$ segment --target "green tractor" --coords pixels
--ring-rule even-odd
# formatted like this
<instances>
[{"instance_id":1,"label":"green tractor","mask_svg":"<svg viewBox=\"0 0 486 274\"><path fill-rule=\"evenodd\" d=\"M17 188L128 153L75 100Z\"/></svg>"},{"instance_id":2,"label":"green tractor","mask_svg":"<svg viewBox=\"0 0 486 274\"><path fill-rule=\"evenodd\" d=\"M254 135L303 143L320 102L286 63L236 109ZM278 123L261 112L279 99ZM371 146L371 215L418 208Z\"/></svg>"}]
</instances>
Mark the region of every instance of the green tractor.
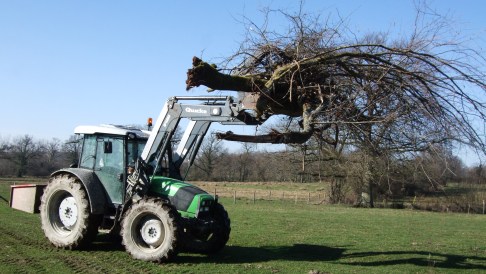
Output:
<instances>
[{"instance_id":1,"label":"green tractor","mask_svg":"<svg viewBox=\"0 0 486 274\"><path fill-rule=\"evenodd\" d=\"M152 130L148 131L114 125L96 126L78 126L74 132L81 135L82 147L78 164L53 173L42 197L40 210L42 226L45 235L52 244L59 248L72 249L82 248L92 242L100 229L108 231L112 234L121 236L121 240L127 252L137 259L148 261L162 262L172 259L179 251L194 252L206 254L218 252L226 245L230 234L230 220L226 211L217 198L197 187L183 181L180 170L184 162L187 168L191 166L203 139L211 123L256 125L257 121L246 113L242 105L235 103L232 97L172 97L166 103ZM187 127L177 146L173 139L182 118L188 119ZM199 104L180 104L180 100L199 101Z\"/></svg>"}]
</instances>

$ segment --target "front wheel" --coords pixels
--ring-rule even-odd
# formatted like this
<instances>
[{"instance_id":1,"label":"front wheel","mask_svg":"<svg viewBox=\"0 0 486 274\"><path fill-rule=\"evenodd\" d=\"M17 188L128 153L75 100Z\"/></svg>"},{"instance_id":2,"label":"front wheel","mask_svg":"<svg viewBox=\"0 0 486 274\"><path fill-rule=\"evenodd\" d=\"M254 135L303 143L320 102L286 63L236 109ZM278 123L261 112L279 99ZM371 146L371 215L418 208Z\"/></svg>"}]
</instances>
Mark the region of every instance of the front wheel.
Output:
<instances>
[{"instance_id":1,"label":"front wheel","mask_svg":"<svg viewBox=\"0 0 486 274\"><path fill-rule=\"evenodd\" d=\"M178 216L177 211L159 199L149 198L138 201L127 210L124 216L121 227L122 242L126 250L134 258L146 261L162 262L170 260L177 255L178 235L178 224L177 220Z\"/></svg>"},{"instance_id":2,"label":"front wheel","mask_svg":"<svg viewBox=\"0 0 486 274\"><path fill-rule=\"evenodd\" d=\"M50 241L54 245L61 248L72 249L84 246L90 243L97 234L99 225L101 220L101 216L91 214L88 199L82 183L73 175L64 174L53 177L46 188L42 197L40 211L42 227L45 235Z\"/></svg>"}]
</instances>

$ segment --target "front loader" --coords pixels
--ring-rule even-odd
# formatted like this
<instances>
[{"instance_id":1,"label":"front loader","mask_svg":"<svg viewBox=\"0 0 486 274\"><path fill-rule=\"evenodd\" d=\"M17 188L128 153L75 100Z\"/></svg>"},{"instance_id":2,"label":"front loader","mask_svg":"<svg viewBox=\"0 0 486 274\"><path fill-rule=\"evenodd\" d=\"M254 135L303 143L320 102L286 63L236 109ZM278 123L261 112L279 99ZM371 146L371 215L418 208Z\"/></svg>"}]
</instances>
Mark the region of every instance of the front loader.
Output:
<instances>
[{"instance_id":1,"label":"front loader","mask_svg":"<svg viewBox=\"0 0 486 274\"><path fill-rule=\"evenodd\" d=\"M182 181L181 168L185 161L190 168L206 133L213 122L235 125L258 125L258 121L246 112L244 106L230 97L208 96L202 97L186 96L184 97L171 97L165 104L152 130L146 131L133 128L112 125L96 126L80 126L75 129L75 133L81 135L82 147L77 165L53 173L42 197L40 211L43 231L51 243L59 248L74 249L85 247L94 239L100 229L107 230L112 234L119 235L126 250L136 259L159 262L170 260L180 251L196 252L205 254L217 252L225 246L230 234L230 220L226 211L217 198L197 187ZM187 120L187 126L180 141L177 145L174 136L181 120Z\"/></svg>"}]
</instances>

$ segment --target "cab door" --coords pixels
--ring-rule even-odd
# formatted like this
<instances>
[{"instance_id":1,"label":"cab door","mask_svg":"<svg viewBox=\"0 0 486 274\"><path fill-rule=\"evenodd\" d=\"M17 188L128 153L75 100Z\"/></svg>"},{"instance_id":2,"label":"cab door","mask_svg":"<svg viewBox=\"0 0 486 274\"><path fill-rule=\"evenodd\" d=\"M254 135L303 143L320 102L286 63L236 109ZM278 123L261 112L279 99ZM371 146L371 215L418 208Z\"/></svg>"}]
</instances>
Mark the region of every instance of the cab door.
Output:
<instances>
[{"instance_id":1,"label":"cab door","mask_svg":"<svg viewBox=\"0 0 486 274\"><path fill-rule=\"evenodd\" d=\"M125 167L124 144L124 137L109 137L105 136L103 137L98 137L97 140L96 153L94 169L95 172L107 192L109 199L111 199L111 203L119 204L123 204L124 189Z\"/></svg>"}]
</instances>

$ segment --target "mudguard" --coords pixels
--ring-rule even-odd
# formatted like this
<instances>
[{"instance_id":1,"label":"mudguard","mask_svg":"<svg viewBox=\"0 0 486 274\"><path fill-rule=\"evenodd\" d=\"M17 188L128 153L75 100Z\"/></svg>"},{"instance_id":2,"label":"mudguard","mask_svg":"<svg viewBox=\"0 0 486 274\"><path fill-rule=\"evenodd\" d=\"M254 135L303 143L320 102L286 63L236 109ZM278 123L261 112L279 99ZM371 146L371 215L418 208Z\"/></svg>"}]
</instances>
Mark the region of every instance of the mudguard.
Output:
<instances>
[{"instance_id":1,"label":"mudguard","mask_svg":"<svg viewBox=\"0 0 486 274\"><path fill-rule=\"evenodd\" d=\"M65 168L57 171L51 174L51 177L64 173L71 174L77 177L82 183L86 189L89 201L91 213L94 214L104 214L106 208L107 200L104 188L96 175L92 170L88 170L79 168Z\"/></svg>"}]
</instances>

